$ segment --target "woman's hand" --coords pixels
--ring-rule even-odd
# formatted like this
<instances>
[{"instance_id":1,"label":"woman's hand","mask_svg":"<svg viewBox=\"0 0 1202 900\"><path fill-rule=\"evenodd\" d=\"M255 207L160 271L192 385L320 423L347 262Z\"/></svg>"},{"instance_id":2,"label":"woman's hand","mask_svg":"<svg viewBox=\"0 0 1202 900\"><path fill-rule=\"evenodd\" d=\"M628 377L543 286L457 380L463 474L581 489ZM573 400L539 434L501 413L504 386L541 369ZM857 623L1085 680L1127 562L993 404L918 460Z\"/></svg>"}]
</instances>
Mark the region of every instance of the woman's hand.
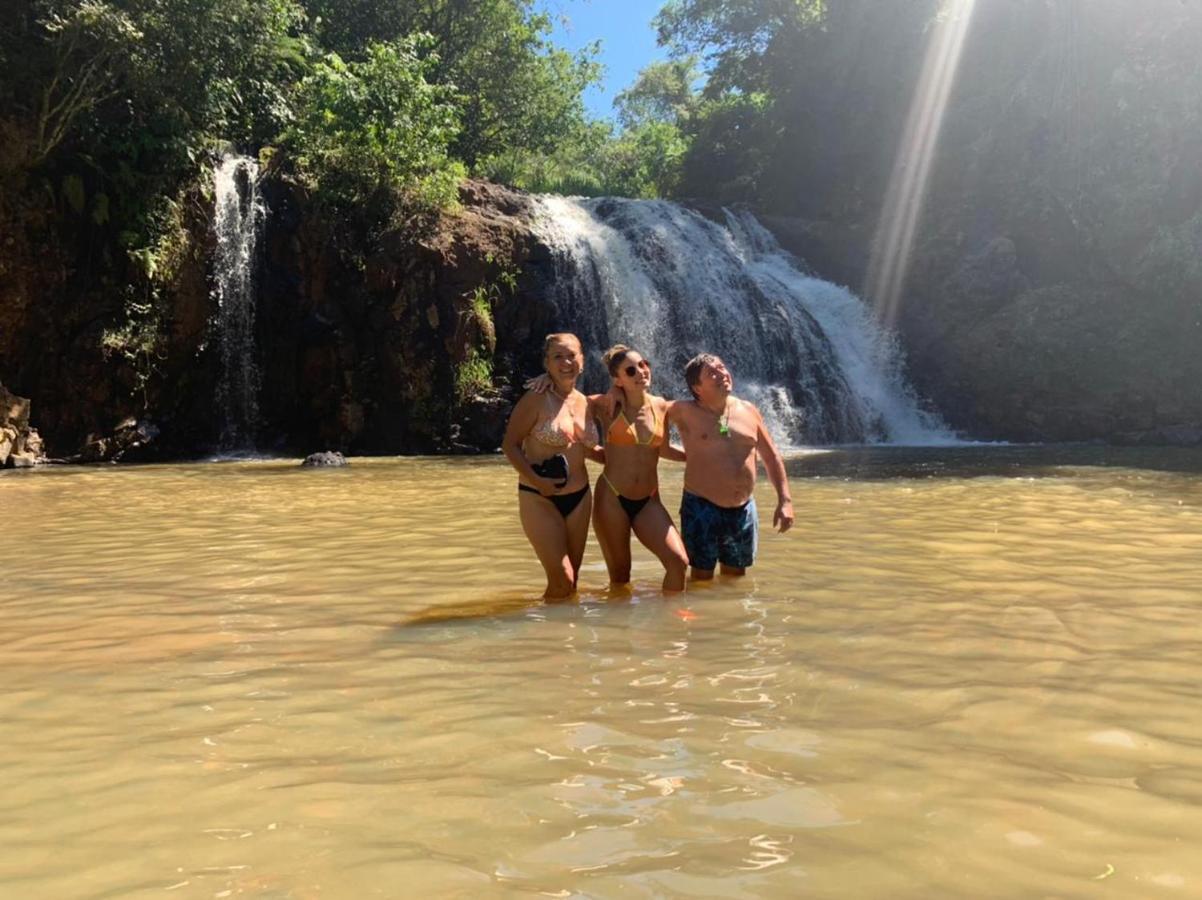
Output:
<instances>
[{"instance_id":1,"label":"woman's hand","mask_svg":"<svg viewBox=\"0 0 1202 900\"><path fill-rule=\"evenodd\" d=\"M608 420L613 419L615 410L617 406L624 398L624 393L622 389L615 384L604 394L598 395L596 399L596 407L603 415Z\"/></svg>"},{"instance_id":2,"label":"woman's hand","mask_svg":"<svg viewBox=\"0 0 1202 900\"><path fill-rule=\"evenodd\" d=\"M544 373L527 380L524 384L525 389L538 394L543 394L550 390L553 384L551 378L545 373Z\"/></svg>"},{"instance_id":3,"label":"woman's hand","mask_svg":"<svg viewBox=\"0 0 1202 900\"><path fill-rule=\"evenodd\" d=\"M543 496L549 496L554 494L561 488L561 483L557 480L536 475L532 480L532 486Z\"/></svg>"}]
</instances>

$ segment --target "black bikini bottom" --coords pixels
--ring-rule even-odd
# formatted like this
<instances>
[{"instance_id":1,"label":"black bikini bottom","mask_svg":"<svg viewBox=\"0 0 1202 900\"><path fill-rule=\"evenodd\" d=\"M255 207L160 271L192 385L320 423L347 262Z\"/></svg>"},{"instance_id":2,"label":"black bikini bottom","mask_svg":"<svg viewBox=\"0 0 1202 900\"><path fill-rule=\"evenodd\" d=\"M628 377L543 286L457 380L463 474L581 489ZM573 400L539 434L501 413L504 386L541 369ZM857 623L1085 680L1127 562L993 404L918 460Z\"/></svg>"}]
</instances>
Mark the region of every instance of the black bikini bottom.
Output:
<instances>
[{"instance_id":1,"label":"black bikini bottom","mask_svg":"<svg viewBox=\"0 0 1202 900\"><path fill-rule=\"evenodd\" d=\"M616 498L626 513L630 522L634 520L654 495L638 499L632 499L628 498L623 495L618 494Z\"/></svg>"},{"instance_id":2,"label":"black bikini bottom","mask_svg":"<svg viewBox=\"0 0 1202 900\"><path fill-rule=\"evenodd\" d=\"M562 517L566 520L579 504L590 489L587 484L579 490L570 494L545 496L531 486L519 484L517 490L533 493L550 501L560 513Z\"/></svg>"},{"instance_id":3,"label":"black bikini bottom","mask_svg":"<svg viewBox=\"0 0 1202 900\"><path fill-rule=\"evenodd\" d=\"M599 478L605 481L626 513L629 520L632 524L634 520L650 500L658 492L658 488L646 497L638 499L631 499L619 493L607 476L603 472Z\"/></svg>"}]
</instances>

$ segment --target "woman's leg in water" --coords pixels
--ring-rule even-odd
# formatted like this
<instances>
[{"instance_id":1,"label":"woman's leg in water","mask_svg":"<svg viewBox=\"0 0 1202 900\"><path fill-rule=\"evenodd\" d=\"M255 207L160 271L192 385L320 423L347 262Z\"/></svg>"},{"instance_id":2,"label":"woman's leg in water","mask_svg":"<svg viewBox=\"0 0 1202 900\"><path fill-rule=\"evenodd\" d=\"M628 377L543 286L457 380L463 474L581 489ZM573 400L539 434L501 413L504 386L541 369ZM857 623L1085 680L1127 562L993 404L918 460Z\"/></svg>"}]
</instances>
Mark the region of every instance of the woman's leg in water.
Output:
<instances>
[{"instance_id":1,"label":"woman's leg in water","mask_svg":"<svg viewBox=\"0 0 1202 900\"><path fill-rule=\"evenodd\" d=\"M607 485L599 483L594 504L593 526L607 567L611 584L626 584L630 581L631 563L630 537L631 529L630 523L615 494Z\"/></svg>"},{"instance_id":2,"label":"woman's leg in water","mask_svg":"<svg viewBox=\"0 0 1202 900\"><path fill-rule=\"evenodd\" d=\"M572 570L572 581L574 590L578 583L580 569L587 541L592 504L592 492L588 491L565 521L567 536L568 555Z\"/></svg>"},{"instance_id":3,"label":"woman's leg in water","mask_svg":"<svg viewBox=\"0 0 1202 900\"><path fill-rule=\"evenodd\" d=\"M542 496L521 490L518 495L520 519L524 531L546 573L547 585L544 595L545 599L562 599L570 596L574 589L576 567L572 564L569 552L569 536L565 521L553 504Z\"/></svg>"},{"instance_id":4,"label":"woman's leg in water","mask_svg":"<svg viewBox=\"0 0 1202 900\"><path fill-rule=\"evenodd\" d=\"M640 542L658 557L665 569L663 588L664 592L679 592L685 589L688 558L683 542L660 498L653 496L635 518L633 529Z\"/></svg>"}]
</instances>

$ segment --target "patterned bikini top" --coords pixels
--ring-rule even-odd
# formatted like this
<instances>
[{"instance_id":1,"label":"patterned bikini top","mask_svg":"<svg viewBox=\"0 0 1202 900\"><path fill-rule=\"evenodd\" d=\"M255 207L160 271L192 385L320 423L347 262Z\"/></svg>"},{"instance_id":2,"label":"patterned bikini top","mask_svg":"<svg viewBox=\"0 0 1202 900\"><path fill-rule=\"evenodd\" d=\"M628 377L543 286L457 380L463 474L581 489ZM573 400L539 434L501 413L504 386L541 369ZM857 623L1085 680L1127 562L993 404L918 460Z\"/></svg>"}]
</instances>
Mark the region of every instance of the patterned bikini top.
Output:
<instances>
[{"instance_id":1,"label":"patterned bikini top","mask_svg":"<svg viewBox=\"0 0 1202 900\"><path fill-rule=\"evenodd\" d=\"M546 407L531 432L532 437L546 446L564 450L573 444L588 441L596 442L596 430L590 418L584 428L580 428L566 403L555 409L551 404L551 395L548 391L544 405ZM566 408L568 415L563 414Z\"/></svg>"},{"instance_id":2,"label":"patterned bikini top","mask_svg":"<svg viewBox=\"0 0 1202 900\"><path fill-rule=\"evenodd\" d=\"M608 430L606 437L607 444L613 446L646 446L654 448L660 447L664 442L664 432L663 423L656 414L654 404L651 405L653 419L652 432L646 441L639 439L636 424L627 418L624 411L620 411Z\"/></svg>"}]
</instances>

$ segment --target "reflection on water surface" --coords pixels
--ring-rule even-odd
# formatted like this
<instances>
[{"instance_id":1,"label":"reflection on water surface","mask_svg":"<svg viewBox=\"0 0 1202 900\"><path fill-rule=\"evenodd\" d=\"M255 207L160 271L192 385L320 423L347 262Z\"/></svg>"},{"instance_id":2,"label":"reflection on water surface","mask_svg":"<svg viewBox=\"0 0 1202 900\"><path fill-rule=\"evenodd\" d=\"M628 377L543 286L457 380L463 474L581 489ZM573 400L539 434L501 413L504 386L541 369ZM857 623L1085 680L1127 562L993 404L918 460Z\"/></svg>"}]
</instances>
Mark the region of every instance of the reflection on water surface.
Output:
<instances>
[{"instance_id":1,"label":"reflection on water surface","mask_svg":"<svg viewBox=\"0 0 1202 900\"><path fill-rule=\"evenodd\" d=\"M513 475L499 459L356 460L348 470L300 470L290 461L54 470L0 475L0 502L12 530L0 545L3 696L0 886L8 896L573 896L870 897L1195 896L1202 893L1202 868L1192 847L1202 828L1202 718L1198 714L1198 608L1202 599L1202 458L1197 453L985 446L952 450L831 450L790 460L799 524L786 536L765 533L755 574L662 601L655 561L638 551L633 589L607 591L599 552L591 545L579 603L538 605L542 576L519 531ZM665 492L675 506L681 470L665 465Z\"/></svg>"}]
</instances>

